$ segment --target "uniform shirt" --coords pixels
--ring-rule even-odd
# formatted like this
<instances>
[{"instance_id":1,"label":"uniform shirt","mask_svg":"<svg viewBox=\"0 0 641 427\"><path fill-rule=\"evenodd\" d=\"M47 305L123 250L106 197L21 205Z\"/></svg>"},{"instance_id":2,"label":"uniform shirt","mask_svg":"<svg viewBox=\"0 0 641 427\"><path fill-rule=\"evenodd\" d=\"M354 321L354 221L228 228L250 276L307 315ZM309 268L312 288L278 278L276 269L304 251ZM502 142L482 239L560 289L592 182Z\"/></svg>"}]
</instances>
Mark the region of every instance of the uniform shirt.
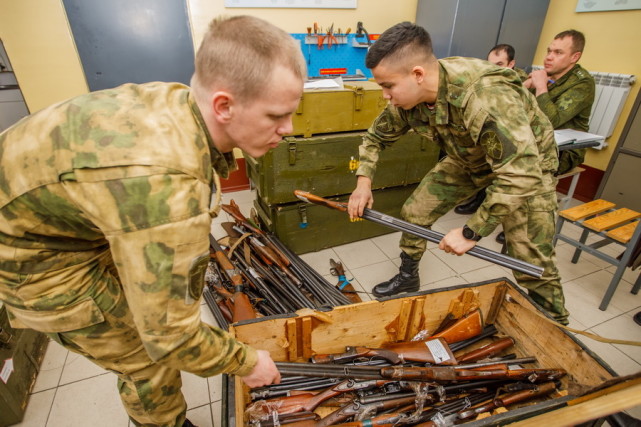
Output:
<instances>
[{"instance_id":1,"label":"uniform shirt","mask_svg":"<svg viewBox=\"0 0 641 427\"><path fill-rule=\"evenodd\" d=\"M514 70L517 74L522 82L526 81L529 77L528 73L524 70L517 67L515 67Z\"/></svg>"},{"instance_id":2,"label":"uniform shirt","mask_svg":"<svg viewBox=\"0 0 641 427\"><path fill-rule=\"evenodd\" d=\"M555 129L562 129L566 128L588 132L590 115L595 96L595 82L591 74L577 63L569 71L556 81L548 85L548 92L536 97L540 107L548 117Z\"/></svg>"},{"instance_id":3,"label":"uniform shirt","mask_svg":"<svg viewBox=\"0 0 641 427\"><path fill-rule=\"evenodd\" d=\"M551 124L539 107L533 95L523 88L517 75L512 70L500 67L478 59L453 57L439 60L439 85L437 99L433 106L422 103L407 111L390 105L380 114L368 131L360 148L360 166L356 173L373 179L380 151L411 129L437 143L448 156L459 164L464 173L483 175L494 173L496 177L488 188L486 200L466 224L481 236L488 236L504 218L524 203L531 196L546 193L555 190L541 179L543 174L554 172L558 167L557 149Z\"/></svg>"},{"instance_id":4,"label":"uniform shirt","mask_svg":"<svg viewBox=\"0 0 641 427\"><path fill-rule=\"evenodd\" d=\"M224 372L247 375L256 363L256 352L218 329L200 322L199 298L202 291L204 272L209 258L210 208L213 168L224 178L236 167L233 155L217 151L187 86L170 83L151 83L140 85L127 84L113 89L90 93L50 107L22 120L0 135L0 299L4 301L14 326L27 327L50 333L69 331L101 323L103 314L114 305L97 291L103 265L115 266L142 342L152 359L203 376Z\"/></svg>"}]
</instances>

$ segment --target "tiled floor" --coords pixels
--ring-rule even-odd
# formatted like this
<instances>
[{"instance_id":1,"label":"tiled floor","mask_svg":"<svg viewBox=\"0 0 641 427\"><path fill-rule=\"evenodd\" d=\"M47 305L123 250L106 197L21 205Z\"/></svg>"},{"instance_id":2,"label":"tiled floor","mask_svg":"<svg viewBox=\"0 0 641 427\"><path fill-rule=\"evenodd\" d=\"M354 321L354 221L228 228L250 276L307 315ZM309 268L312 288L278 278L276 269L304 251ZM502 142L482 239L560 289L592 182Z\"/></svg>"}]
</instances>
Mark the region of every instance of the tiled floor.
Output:
<instances>
[{"instance_id":1,"label":"tiled floor","mask_svg":"<svg viewBox=\"0 0 641 427\"><path fill-rule=\"evenodd\" d=\"M26 411L25 419L19 426L47 427L80 426L126 427L130 424L120 402L116 389L116 377L52 342L49 346ZM641 295L636 296L628 293L640 272L627 270L607 311L599 311L598 306L614 270L613 266L585 253L577 265L570 262L573 250L569 245L560 242L556 249L572 327L609 337L641 341L641 327L633 321L632 316L641 309ZM341 260L356 289L363 290L363 300L372 298L369 293L374 285L394 275L400 262L398 244L399 232L303 255L303 259L332 282L336 279L329 275L329 258ZM443 253L433 244L428 245L429 250L420 262L421 289L431 289L504 277L513 278L510 270L486 262L470 256L457 257ZM193 423L201 427L220 426L221 386L220 377L205 379L183 372L183 390L189 407L188 416ZM583 341L621 376L641 371L641 347L606 344L582 337ZM254 194L250 191L241 191L224 195L224 203L233 197L246 215L251 210ZM450 213L435 224L434 229L443 232L464 224L466 217ZM482 245L494 250L500 249L493 236L482 240ZM216 324L207 307L203 304L203 321ZM213 231L215 236L220 238L225 232L214 223ZM641 419L641 406L628 411ZM217 222L229 220L223 212ZM617 256L621 249L613 248L611 254Z\"/></svg>"}]
</instances>

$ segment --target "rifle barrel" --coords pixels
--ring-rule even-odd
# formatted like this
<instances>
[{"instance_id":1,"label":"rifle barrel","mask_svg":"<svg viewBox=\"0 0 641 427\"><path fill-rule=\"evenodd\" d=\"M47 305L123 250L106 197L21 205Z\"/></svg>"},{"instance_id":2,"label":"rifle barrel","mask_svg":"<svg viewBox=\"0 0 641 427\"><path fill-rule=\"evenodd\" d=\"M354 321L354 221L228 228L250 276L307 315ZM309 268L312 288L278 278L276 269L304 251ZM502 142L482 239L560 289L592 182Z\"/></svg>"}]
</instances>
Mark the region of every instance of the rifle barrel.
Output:
<instances>
[{"instance_id":1,"label":"rifle barrel","mask_svg":"<svg viewBox=\"0 0 641 427\"><path fill-rule=\"evenodd\" d=\"M439 243L444 236L443 234L409 222L387 215L369 208L365 208L361 218L401 231L423 238L434 243ZM476 246L465 253L473 256L537 278L541 277L543 273L543 268L502 254L479 246ZM328 200L300 190L294 190L296 197L305 202L317 204L345 212L347 211L347 204Z\"/></svg>"}]
</instances>

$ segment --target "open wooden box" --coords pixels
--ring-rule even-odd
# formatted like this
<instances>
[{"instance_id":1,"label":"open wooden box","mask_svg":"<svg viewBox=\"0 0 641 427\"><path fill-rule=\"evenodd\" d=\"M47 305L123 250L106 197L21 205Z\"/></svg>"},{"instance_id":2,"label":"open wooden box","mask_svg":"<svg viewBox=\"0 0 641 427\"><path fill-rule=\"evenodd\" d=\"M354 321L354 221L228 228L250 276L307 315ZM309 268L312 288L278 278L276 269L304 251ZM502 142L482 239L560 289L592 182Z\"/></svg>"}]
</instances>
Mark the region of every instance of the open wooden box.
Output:
<instances>
[{"instance_id":1,"label":"open wooden box","mask_svg":"<svg viewBox=\"0 0 641 427\"><path fill-rule=\"evenodd\" d=\"M641 403L641 381L637 378L618 382L615 372L572 335L542 318L541 312L524 292L506 278L492 281L446 288L334 308L327 312L307 311L287 316L269 317L232 325L230 330L239 340L260 349L268 350L275 361L307 361L312 354L344 352L346 345L380 347L384 342L410 340L421 330L433 331L450 311L464 311L477 304L483 313L485 324L494 324L499 332L515 338L517 344L510 351L516 353L518 357L535 356L540 367L565 369L568 373L562 380L562 388L569 394L531 404L480 420L464 424L469 426L503 425L523 420L527 425L544 425L536 421L538 416L544 416L551 411L566 411L573 403L590 404L585 398L576 398L605 383L621 383L614 386L616 393L633 393L620 403L621 399L613 398L618 406L608 412L600 412L601 416L622 410ZM236 425L243 425L245 407L249 400L249 390L239 378L235 378L235 396L234 401ZM602 391L589 396L597 398L612 394ZM547 420L546 425L562 425Z\"/></svg>"}]
</instances>

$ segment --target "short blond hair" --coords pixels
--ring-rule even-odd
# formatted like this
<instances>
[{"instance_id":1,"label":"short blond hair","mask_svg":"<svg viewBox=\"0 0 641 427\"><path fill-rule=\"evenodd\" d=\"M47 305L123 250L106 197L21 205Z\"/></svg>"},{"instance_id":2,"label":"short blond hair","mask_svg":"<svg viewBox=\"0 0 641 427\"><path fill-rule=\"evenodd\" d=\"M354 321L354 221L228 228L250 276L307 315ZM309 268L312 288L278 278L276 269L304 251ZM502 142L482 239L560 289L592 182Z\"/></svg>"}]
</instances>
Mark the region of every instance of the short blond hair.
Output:
<instances>
[{"instance_id":1,"label":"short blond hair","mask_svg":"<svg viewBox=\"0 0 641 427\"><path fill-rule=\"evenodd\" d=\"M302 80L306 79L306 66L299 42L286 32L263 20L252 16L236 16L234 17L218 17L212 21L208 31L205 35L196 56L194 73L191 84L196 91L208 91L215 87L221 87L231 92L243 102L261 93L270 80L275 65L281 65L289 69Z\"/></svg>"}]
</instances>

